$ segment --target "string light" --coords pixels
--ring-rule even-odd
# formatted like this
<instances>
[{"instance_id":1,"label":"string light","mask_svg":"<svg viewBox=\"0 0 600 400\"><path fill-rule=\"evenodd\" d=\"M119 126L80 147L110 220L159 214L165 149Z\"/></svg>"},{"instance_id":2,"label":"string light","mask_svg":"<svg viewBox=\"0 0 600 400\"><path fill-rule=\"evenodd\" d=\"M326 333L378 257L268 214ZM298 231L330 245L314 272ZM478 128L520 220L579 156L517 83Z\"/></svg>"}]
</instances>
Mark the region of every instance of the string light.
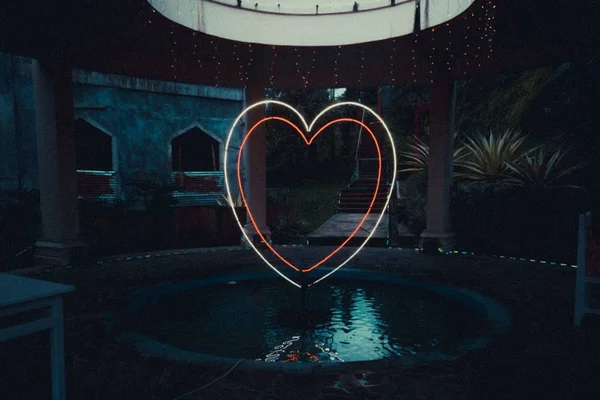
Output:
<instances>
[{"instance_id":1,"label":"string light","mask_svg":"<svg viewBox=\"0 0 600 400\"><path fill-rule=\"evenodd\" d=\"M338 81L338 61L340 57L341 51L342 46L340 44L337 48L337 49L334 61L334 75L333 79L334 83L334 87L337 87Z\"/></svg>"},{"instance_id":2,"label":"string light","mask_svg":"<svg viewBox=\"0 0 600 400\"><path fill-rule=\"evenodd\" d=\"M312 76L312 74L314 70L316 62L316 51L314 48L311 57L310 68L307 70L305 83L305 87L307 87Z\"/></svg>"},{"instance_id":3,"label":"string light","mask_svg":"<svg viewBox=\"0 0 600 400\"><path fill-rule=\"evenodd\" d=\"M170 38L171 50L170 48L171 56L171 70L173 79L177 79L176 70L175 68L177 63L177 58L175 52L175 47L177 43L175 39L174 38L174 30L175 24L171 24L170 34Z\"/></svg>"},{"instance_id":4,"label":"string light","mask_svg":"<svg viewBox=\"0 0 600 400\"><path fill-rule=\"evenodd\" d=\"M253 63L253 48L251 43L248 43L248 51L249 53L248 58L247 67L245 71L245 86L247 87L249 79L249 71L251 70Z\"/></svg>"},{"instance_id":5,"label":"string light","mask_svg":"<svg viewBox=\"0 0 600 400\"><path fill-rule=\"evenodd\" d=\"M412 67L413 65L412 72L412 76L413 84L417 82L416 74L417 66L416 55L416 51L418 44L418 33L415 32L414 37L413 45L411 50L412 62Z\"/></svg>"},{"instance_id":6,"label":"string light","mask_svg":"<svg viewBox=\"0 0 600 400\"><path fill-rule=\"evenodd\" d=\"M299 66L300 60L300 51L299 53L298 48L295 47L294 50L295 57L295 61L296 77L300 79L305 88L306 86L304 82L305 82L305 80L300 71L300 64Z\"/></svg>"},{"instance_id":7,"label":"string light","mask_svg":"<svg viewBox=\"0 0 600 400\"><path fill-rule=\"evenodd\" d=\"M492 0L488 0L487 4L486 15L486 22L488 25L487 31L488 59L491 59L492 54L493 50L493 39L495 35L495 25L494 27L495 13L496 6Z\"/></svg>"},{"instance_id":8,"label":"string light","mask_svg":"<svg viewBox=\"0 0 600 400\"><path fill-rule=\"evenodd\" d=\"M197 53L196 55L197 51L196 34L196 30L192 31L192 56L195 60Z\"/></svg>"},{"instance_id":9,"label":"string light","mask_svg":"<svg viewBox=\"0 0 600 400\"><path fill-rule=\"evenodd\" d=\"M392 85L396 84L395 83L395 67L396 47L396 42L395 38L393 39L392 40L392 53L390 62L391 78Z\"/></svg>"},{"instance_id":10,"label":"string light","mask_svg":"<svg viewBox=\"0 0 600 400\"><path fill-rule=\"evenodd\" d=\"M270 87L272 88L275 86L274 81L274 76L275 64L277 56L276 46L271 46L272 51L271 56L271 61L269 71L269 79Z\"/></svg>"},{"instance_id":11,"label":"string light","mask_svg":"<svg viewBox=\"0 0 600 400\"><path fill-rule=\"evenodd\" d=\"M364 50L362 46L360 49L360 64L358 81L359 87L362 87L364 74L364 62L365 58L364 57Z\"/></svg>"},{"instance_id":12,"label":"string light","mask_svg":"<svg viewBox=\"0 0 600 400\"><path fill-rule=\"evenodd\" d=\"M243 73L243 69L240 62L240 57L237 51L237 44L233 44L232 56L236 62L238 71L237 70L237 75L240 82L243 82L243 77L244 79Z\"/></svg>"},{"instance_id":13,"label":"string light","mask_svg":"<svg viewBox=\"0 0 600 400\"><path fill-rule=\"evenodd\" d=\"M447 69L450 73L454 55L452 51L452 28L450 23L446 23L448 41L446 47L446 57Z\"/></svg>"},{"instance_id":14,"label":"string light","mask_svg":"<svg viewBox=\"0 0 600 400\"><path fill-rule=\"evenodd\" d=\"M428 53L431 66L430 64L429 68L430 82L432 85L434 82L434 76L435 64L433 56L436 52L435 35L436 28L432 28L431 31L431 49Z\"/></svg>"},{"instance_id":15,"label":"string light","mask_svg":"<svg viewBox=\"0 0 600 400\"><path fill-rule=\"evenodd\" d=\"M217 59L217 55L219 54L219 51L217 43L215 40L211 40L209 44L212 44L213 49L212 57L213 63L213 67L216 69L215 74L215 86L220 86L220 59Z\"/></svg>"}]
</instances>

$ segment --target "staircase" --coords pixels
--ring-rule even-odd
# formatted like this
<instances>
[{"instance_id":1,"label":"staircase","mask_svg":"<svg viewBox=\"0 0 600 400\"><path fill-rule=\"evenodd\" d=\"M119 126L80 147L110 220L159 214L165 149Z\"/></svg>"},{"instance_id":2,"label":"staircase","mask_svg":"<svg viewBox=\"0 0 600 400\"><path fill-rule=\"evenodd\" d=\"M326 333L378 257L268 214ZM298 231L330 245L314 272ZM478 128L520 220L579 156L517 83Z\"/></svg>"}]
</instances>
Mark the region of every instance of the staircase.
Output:
<instances>
[{"instance_id":1,"label":"staircase","mask_svg":"<svg viewBox=\"0 0 600 400\"><path fill-rule=\"evenodd\" d=\"M367 212L370 203L372 199L376 186L376 179L365 178L356 180L349 185L349 187L342 189L339 195L338 204L338 212L343 213L363 213ZM386 197L389 189L389 184L385 183L381 183L374 203L371 212L380 213L384 209Z\"/></svg>"},{"instance_id":2,"label":"staircase","mask_svg":"<svg viewBox=\"0 0 600 400\"><path fill-rule=\"evenodd\" d=\"M360 141L357 151L355 173L352 183L346 188L341 190L338 201L338 212L343 213L365 213L368 209L370 203L376 188L378 165L378 156L375 144L370 136L362 135ZM390 184L387 182L387 178L384 167L382 173L380 184L371 212L378 213L383 211Z\"/></svg>"}]
</instances>

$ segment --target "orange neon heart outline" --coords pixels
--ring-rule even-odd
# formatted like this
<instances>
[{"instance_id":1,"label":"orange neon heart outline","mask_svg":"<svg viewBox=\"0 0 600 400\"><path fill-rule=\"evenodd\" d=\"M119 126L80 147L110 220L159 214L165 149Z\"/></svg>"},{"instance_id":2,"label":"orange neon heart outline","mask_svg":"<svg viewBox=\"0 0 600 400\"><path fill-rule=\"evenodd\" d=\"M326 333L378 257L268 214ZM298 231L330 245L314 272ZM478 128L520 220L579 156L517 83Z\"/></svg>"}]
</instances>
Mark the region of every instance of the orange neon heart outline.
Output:
<instances>
[{"instance_id":1,"label":"orange neon heart outline","mask_svg":"<svg viewBox=\"0 0 600 400\"><path fill-rule=\"evenodd\" d=\"M235 219L248 246L253 249L259 258L270 268L285 280L296 287L301 288L301 285L282 272L269 261L254 244L252 240L247 234L244 227L235 210L235 205L233 201L231 186L229 181L228 162L230 148L238 150L237 146L232 146L233 138L239 124L243 124L243 118L250 111L256 108L270 105L274 105L286 108L297 116L302 123L306 132L311 132L316 122L324 115L328 112L336 108L345 107L355 107L363 110L363 116L366 112L379 122L387 135L393 164L391 170L392 176L390 181L395 182L397 173L396 168L398 160L393 135L384 120L374 111L368 107L360 103L351 101L334 103L325 108L308 124L300 112L290 105L286 103L276 100L262 100L248 106L239 113L230 126L229 132L226 137L223 155L223 161L224 183L227 195L226 199L232 210ZM370 239L381 222L385 214L385 210L388 206L394 191L394 185L390 185L383 210L379 213L373 228L366 238L362 241L356 249L353 249L350 255L331 270L308 285L313 285L318 283L330 276L349 262L360 252Z\"/></svg>"},{"instance_id":2,"label":"orange neon heart outline","mask_svg":"<svg viewBox=\"0 0 600 400\"><path fill-rule=\"evenodd\" d=\"M272 116L273 117L266 117L256 122L246 134L238 151L237 164L237 176L240 193L244 206L248 213L248 216L256 232L269 250L286 265L298 272L306 273L311 271L323 264L343 248L354 236L363 225L369 215L378 195L381 180L382 168L382 157L379 143L373 131L364 123L355 119L349 118L340 118L329 122L323 126L308 140L306 136L295 124L285 118ZM359 223L348 237L334 250L322 259L308 268L302 269L297 267L279 253L269 242L264 236L257 225L245 196L241 174L241 164L243 149L248 139L258 126L270 120L277 120L286 123L294 129L301 137L308 147L310 146L317 137L326 129L334 124L342 122L353 122L363 127L372 137L376 146L378 158L378 167L377 182L369 207Z\"/></svg>"}]
</instances>

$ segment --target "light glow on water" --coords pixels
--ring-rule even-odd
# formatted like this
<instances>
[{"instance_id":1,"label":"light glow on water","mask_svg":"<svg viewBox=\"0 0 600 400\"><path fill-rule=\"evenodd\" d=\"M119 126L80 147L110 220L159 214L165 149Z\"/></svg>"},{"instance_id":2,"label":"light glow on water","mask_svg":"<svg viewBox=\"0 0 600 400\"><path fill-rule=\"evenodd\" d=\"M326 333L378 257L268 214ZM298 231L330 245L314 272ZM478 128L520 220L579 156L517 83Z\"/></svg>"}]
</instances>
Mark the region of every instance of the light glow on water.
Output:
<instances>
[{"instance_id":1,"label":"light glow on water","mask_svg":"<svg viewBox=\"0 0 600 400\"><path fill-rule=\"evenodd\" d=\"M430 354L439 354L450 358L459 348L485 333L488 328L486 321L480 314L451 299L427 291L376 282L329 281L310 290L306 302L311 324L299 324L295 314L300 312L299 292L292 287L278 280L239 282L235 285L223 284L203 287L160 298L140 309L134 323L140 333L168 345L194 352L216 356L272 362L304 362L311 363L360 361L402 357L410 358Z\"/></svg>"}]
</instances>

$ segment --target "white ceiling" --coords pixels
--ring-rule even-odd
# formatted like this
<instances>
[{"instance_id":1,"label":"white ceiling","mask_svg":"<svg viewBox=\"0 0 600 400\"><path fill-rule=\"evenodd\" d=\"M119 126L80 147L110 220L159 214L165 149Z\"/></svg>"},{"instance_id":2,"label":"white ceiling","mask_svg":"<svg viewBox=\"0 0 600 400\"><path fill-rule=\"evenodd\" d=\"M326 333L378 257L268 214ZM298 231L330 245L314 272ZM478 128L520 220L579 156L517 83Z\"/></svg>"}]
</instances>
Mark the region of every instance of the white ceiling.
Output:
<instances>
[{"instance_id":1,"label":"white ceiling","mask_svg":"<svg viewBox=\"0 0 600 400\"><path fill-rule=\"evenodd\" d=\"M357 0L359 12L352 12L353 0L324 0L317 16L315 6L319 0L242 0L242 8L237 7L237 0L147 0L154 8L168 18L182 25L207 34L237 41L276 45L319 46L343 45L382 40L407 35L413 32L416 1L412 0L404 1L397 0L395 6L391 7L389 0ZM422 30L445 22L464 12L474 0L421 0L421 21Z\"/></svg>"}]
</instances>

